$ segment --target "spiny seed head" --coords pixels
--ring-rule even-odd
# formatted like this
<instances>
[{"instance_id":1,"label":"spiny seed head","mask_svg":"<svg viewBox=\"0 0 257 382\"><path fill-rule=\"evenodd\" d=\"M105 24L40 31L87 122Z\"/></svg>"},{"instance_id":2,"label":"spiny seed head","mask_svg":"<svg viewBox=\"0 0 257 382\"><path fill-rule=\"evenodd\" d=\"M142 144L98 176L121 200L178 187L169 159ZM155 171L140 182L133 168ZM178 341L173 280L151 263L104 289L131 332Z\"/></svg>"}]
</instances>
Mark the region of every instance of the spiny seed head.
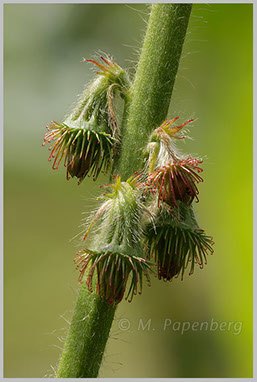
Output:
<instances>
[{"instance_id":1,"label":"spiny seed head","mask_svg":"<svg viewBox=\"0 0 257 382\"><path fill-rule=\"evenodd\" d=\"M49 132L45 136L45 140L43 144L53 141L49 149L50 151L49 161L53 160L53 169L58 169L59 165L64 157L64 165L67 169L67 180L71 177L77 177L80 184L86 175L92 175L95 180L101 172L107 172L110 166L113 155L113 147L116 141L114 137L104 131L98 132L93 129L70 127L65 124L59 124L55 122L51 122L47 127Z\"/></svg>"},{"instance_id":2,"label":"spiny seed head","mask_svg":"<svg viewBox=\"0 0 257 382\"><path fill-rule=\"evenodd\" d=\"M203 171L198 165L203 162L189 156L185 159L180 159L182 160L175 159L168 163L158 168L148 175L148 185L150 190L155 193L158 192L158 206L160 201L164 201L171 206L177 207L177 201L180 200L189 205L195 198L198 203L198 196L199 192L196 184L204 180L197 174Z\"/></svg>"},{"instance_id":3,"label":"spiny seed head","mask_svg":"<svg viewBox=\"0 0 257 382\"><path fill-rule=\"evenodd\" d=\"M49 161L54 160L53 165L53 169L58 168L63 158L65 158L64 164L67 168L67 180L70 177L77 177L80 184L86 175L91 175L96 179L100 172L107 172L111 166L112 161L115 153L115 147L119 139L119 130L117 125L113 102L116 92L124 95L127 91L129 85L129 81L124 70L117 65L109 58L100 57L106 65L99 64L95 61L89 60L101 68L102 72L98 76L84 92L70 114L63 123L52 122L47 126L48 132L45 136L43 145L51 141Z\"/></svg>"},{"instance_id":4,"label":"spiny seed head","mask_svg":"<svg viewBox=\"0 0 257 382\"><path fill-rule=\"evenodd\" d=\"M117 252L96 252L88 250L85 250L78 253L74 261L80 271L79 281L82 281L86 272L86 283L90 291L94 291L110 305L118 304L123 298L126 291L125 299L131 302L133 298L137 293L141 294L142 290L143 276L145 276L148 283L150 286L150 279L149 272L151 272L151 267L149 262L145 259ZM94 273L97 278L96 285L93 287L93 279Z\"/></svg>"},{"instance_id":5,"label":"spiny seed head","mask_svg":"<svg viewBox=\"0 0 257 382\"><path fill-rule=\"evenodd\" d=\"M194 271L195 264L197 264L202 268L207 262L206 257L208 253L213 254L213 247L212 249L213 242L212 237L206 235L204 231L199 228L195 218L193 210L191 206L187 206L182 202L177 201L178 207L173 209L164 203L162 204L161 209L157 209L154 223L150 222L147 228L146 250L148 254L148 258L153 258L157 265L159 279L167 280L169 281L180 275L182 280L186 268L190 265L190 276Z\"/></svg>"},{"instance_id":6,"label":"spiny seed head","mask_svg":"<svg viewBox=\"0 0 257 382\"><path fill-rule=\"evenodd\" d=\"M88 228L84 238L87 239L92 228L95 227L93 238L89 249L83 250L75 260L80 270L80 275L79 280L82 280L86 271L87 285L91 291L93 287L92 278L95 273L97 279L95 292L104 298L111 304L119 303L124 295L129 280L130 285L128 289L127 298L132 299L133 295L137 293L139 282L141 294L143 274L150 283L149 274L151 270L150 263L143 259L141 218L144 206L140 203L140 175L134 175L125 182L121 181L120 176L115 176L115 183L105 186L109 188L111 192L101 195L105 201L99 209Z\"/></svg>"}]
</instances>

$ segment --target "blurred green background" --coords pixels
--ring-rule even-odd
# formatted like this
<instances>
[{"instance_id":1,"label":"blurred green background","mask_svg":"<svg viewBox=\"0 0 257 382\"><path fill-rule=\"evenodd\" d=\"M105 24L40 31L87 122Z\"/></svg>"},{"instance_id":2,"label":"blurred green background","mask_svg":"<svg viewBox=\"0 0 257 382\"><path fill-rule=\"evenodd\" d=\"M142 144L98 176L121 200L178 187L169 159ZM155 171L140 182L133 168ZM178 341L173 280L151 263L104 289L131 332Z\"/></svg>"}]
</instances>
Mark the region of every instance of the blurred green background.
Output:
<instances>
[{"instance_id":1,"label":"blurred green background","mask_svg":"<svg viewBox=\"0 0 257 382\"><path fill-rule=\"evenodd\" d=\"M199 223L215 239L215 254L208 259L208 264L203 270L197 269L193 276L170 283L153 280L151 288L145 287L142 296L137 296L132 303L122 302L118 309L100 373L101 377L252 377L252 4L199 4L194 5L179 71L168 117L180 116L181 122L190 118L196 118L188 132L193 139L179 143L182 150L205 157L204 183L200 185L200 202L196 207ZM54 172L47 160L49 150L41 147L46 124L52 120L61 121L72 103L92 76L91 64L82 63L82 57L91 58L100 51L112 54L119 64L133 70L144 33L149 12L148 5L32 4L4 4L4 203L4 249L4 377L40 377L53 375L78 291L77 276L73 263L74 253L83 247L80 236L73 238L84 229L80 226L85 215L81 214L96 207L95 197L100 194L99 185L107 181L103 176L96 184L86 179L78 188L76 180L66 181L64 167ZM174 331L171 326L163 331L164 319L181 322L190 321L242 322L240 333L231 326L231 330ZM145 323L152 318L151 330L137 330L140 318ZM120 318L130 321L129 331L119 329Z\"/></svg>"}]
</instances>

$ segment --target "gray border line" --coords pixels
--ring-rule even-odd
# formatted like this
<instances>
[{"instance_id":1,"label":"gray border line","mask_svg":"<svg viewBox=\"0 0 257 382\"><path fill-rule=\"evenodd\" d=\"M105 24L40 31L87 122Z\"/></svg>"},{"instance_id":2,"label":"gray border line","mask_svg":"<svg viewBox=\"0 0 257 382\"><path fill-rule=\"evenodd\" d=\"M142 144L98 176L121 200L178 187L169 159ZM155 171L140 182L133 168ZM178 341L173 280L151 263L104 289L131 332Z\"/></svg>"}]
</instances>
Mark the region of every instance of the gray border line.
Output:
<instances>
[{"instance_id":1,"label":"gray border line","mask_svg":"<svg viewBox=\"0 0 257 382\"><path fill-rule=\"evenodd\" d=\"M151 0L147 1L143 0L127 0L123 2L120 0L109 0L107 1L103 0L91 1L81 0L77 0L73 2L69 0L57 0L53 1L49 0L44 1L36 0L5 0L7 1L0 0L0 4L36 4L40 3L47 4L84 4L82 3L89 4L128 4L132 3L139 4L165 3L182 3L205 4L228 4L232 3L237 4L253 4L255 0L224 0L226 1L220 0L200 0L196 1L192 0L175 0L171 1L167 0L154 0L156 1Z\"/></svg>"}]
</instances>

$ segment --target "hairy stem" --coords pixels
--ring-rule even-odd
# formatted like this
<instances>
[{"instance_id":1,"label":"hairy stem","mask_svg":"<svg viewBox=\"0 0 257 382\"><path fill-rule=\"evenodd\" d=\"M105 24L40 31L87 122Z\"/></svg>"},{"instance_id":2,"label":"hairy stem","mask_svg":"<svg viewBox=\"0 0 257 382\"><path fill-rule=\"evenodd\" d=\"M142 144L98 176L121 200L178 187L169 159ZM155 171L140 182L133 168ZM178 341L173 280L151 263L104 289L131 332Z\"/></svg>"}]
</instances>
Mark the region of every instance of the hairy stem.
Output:
<instances>
[{"instance_id":1,"label":"hairy stem","mask_svg":"<svg viewBox=\"0 0 257 382\"><path fill-rule=\"evenodd\" d=\"M115 311L115 307L110 306L105 302L101 300L99 296L90 292L85 282L81 286L80 292L70 328L68 333L65 346L61 357L56 378L83 378L87 377L96 378L98 374L99 369L102 359L106 343L108 339L110 330L113 320Z\"/></svg>"},{"instance_id":2,"label":"hairy stem","mask_svg":"<svg viewBox=\"0 0 257 382\"><path fill-rule=\"evenodd\" d=\"M160 125L166 117L177 72L192 6L191 4L153 4L151 13L145 38L134 82L131 91L130 104L128 105L127 116L124 129L127 132L123 138L123 147L118 171L125 180L142 165L142 151L145 146L149 136L153 129Z\"/></svg>"},{"instance_id":3,"label":"hairy stem","mask_svg":"<svg viewBox=\"0 0 257 382\"><path fill-rule=\"evenodd\" d=\"M167 113L178 67L191 9L191 4L153 4L151 12L149 22L134 83L130 92L130 100L126 106L123 130L123 143L121 157L118 164L119 173L123 179L127 178L142 165L142 151L145 146L150 132L163 121ZM90 378L97 377L116 308L109 306L95 294L89 292L84 281L82 285L72 321L67 337L66 343L61 357L57 374L58 378Z\"/></svg>"}]
</instances>

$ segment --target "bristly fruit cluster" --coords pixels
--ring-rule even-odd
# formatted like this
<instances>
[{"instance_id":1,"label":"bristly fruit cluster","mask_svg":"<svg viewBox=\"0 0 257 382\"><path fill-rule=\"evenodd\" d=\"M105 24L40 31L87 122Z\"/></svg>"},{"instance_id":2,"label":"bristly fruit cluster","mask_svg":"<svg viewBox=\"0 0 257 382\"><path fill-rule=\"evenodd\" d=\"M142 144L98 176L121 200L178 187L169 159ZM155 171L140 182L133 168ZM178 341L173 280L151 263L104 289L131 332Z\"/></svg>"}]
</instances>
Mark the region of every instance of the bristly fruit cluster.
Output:
<instances>
[{"instance_id":1,"label":"bristly fruit cluster","mask_svg":"<svg viewBox=\"0 0 257 382\"><path fill-rule=\"evenodd\" d=\"M148 158L147 162L148 174L147 181L148 189L148 193L153 194L149 201L149 205L153 218L146 223L146 251L150 259L153 258L157 265L159 279L172 280L174 276L181 274L182 280L186 267L191 261L190 271L189 275L193 273L195 264L199 264L201 269L206 262L206 255L213 252L212 246L213 242L211 237L206 235L199 227L195 218L192 203L195 198L198 203L198 189L197 184L203 181L199 174L203 171L198 165L203 161L189 156L185 156L179 153L174 144L174 139L180 139L185 138L176 135L185 125L193 120L190 120L177 127L172 126L177 117L170 121L165 120L164 123L151 134L147 148Z\"/></svg>"},{"instance_id":2,"label":"bristly fruit cluster","mask_svg":"<svg viewBox=\"0 0 257 382\"><path fill-rule=\"evenodd\" d=\"M206 262L207 255L213 253L213 240L198 225L194 213L192 203L199 200L198 184L204 180L200 175L203 171L201 167L202 160L181 154L175 146L175 141L185 137L179 135L182 128L192 121L192 119L178 126L174 126L177 117L171 120L165 120L162 125L152 132L145 150L145 169L143 174L131 176L126 182L117 174L114 183L105 186L112 191L101 196L104 201L92 219L84 236L88 248L78 252L74 261L80 272L79 281L85 281L90 291L95 292L110 305L117 305L124 297L130 302L134 295L141 292L144 278L150 285L150 276L156 263L158 278L169 281L180 275L182 280L187 266L191 275L197 264L201 269ZM85 90L76 106L63 123L51 122L47 127L47 131L43 145L51 141L49 161L53 160L53 168L57 169L64 157L64 165L67 169L67 178L77 177L80 184L87 175L96 179L101 172L106 173L111 167L115 170L114 154L122 148L122 132L118 126L114 103L117 95L127 101L131 86L127 73L110 58L101 56L102 64L92 60L85 60L93 63L101 70L89 87Z\"/></svg>"}]
</instances>

